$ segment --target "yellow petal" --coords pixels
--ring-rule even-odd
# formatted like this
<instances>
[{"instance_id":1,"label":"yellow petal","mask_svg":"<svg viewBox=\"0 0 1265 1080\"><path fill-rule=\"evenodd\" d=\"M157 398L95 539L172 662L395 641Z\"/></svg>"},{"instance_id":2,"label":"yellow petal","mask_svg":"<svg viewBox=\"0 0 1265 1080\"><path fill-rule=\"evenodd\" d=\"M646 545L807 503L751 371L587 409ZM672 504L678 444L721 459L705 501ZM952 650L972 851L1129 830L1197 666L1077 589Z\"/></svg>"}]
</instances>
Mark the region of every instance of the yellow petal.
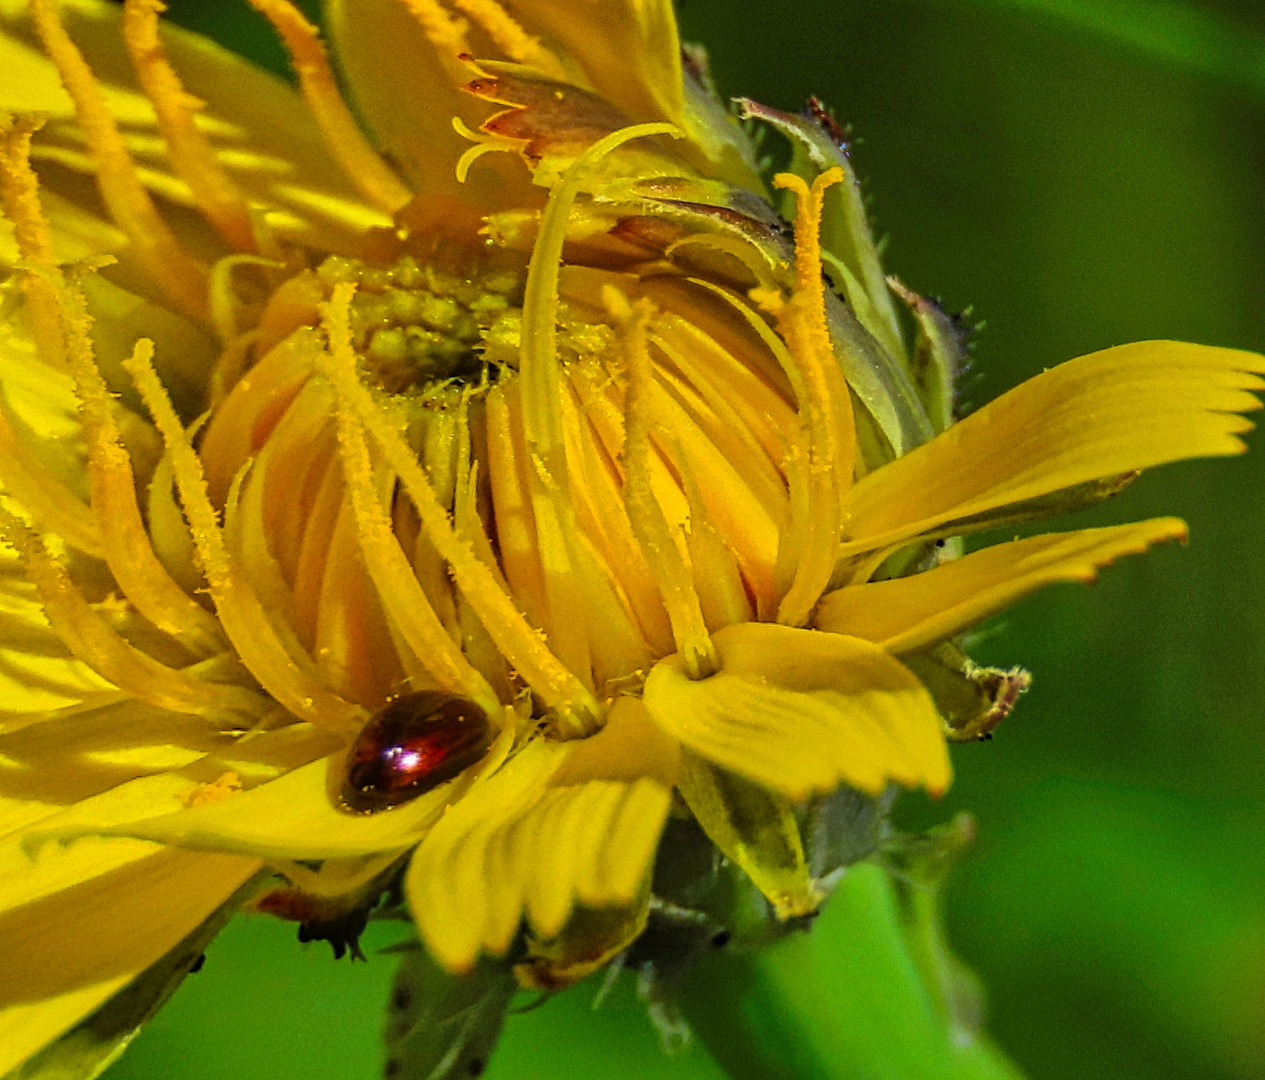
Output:
<instances>
[{"instance_id":1,"label":"yellow petal","mask_svg":"<svg viewBox=\"0 0 1265 1080\"><path fill-rule=\"evenodd\" d=\"M841 588L823 597L812 620L817 628L873 641L894 654L918 650L951 637L997 613L1031 593L1056 582L1092 582L1100 569L1123 555L1142 554L1151 544L1187 538L1186 524L1176 518L1161 518L1134 524L1035 537L992 546L913 576Z\"/></svg>"},{"instance_id":2,"label":"yellow petal","mask_svg":"<svg viewBox=\"0 0 1265 1080\"><path fill-rule=\"evenodd\" d=\"M158 960L226 901L259 869L258 861L247 858L158 849L138 842L87 840L61 850L49 849L24 872L30 883L48 877L56 880L56 888L39 890L27 903L4 910L0 922L5 947L0 958L0 1073L6 1073L82 1019Z\"/></svg>"},{"instance_id":3,"label":"yellow petal","mask_svg":"<svg viewBox=\"0 0 1265 1080\"><path fill-rule=\"evenodd\" d=\"M591 87L637 122L664 121L681 124L683 110L681 51L672 0L519 0L511 6L528 27L544 33L561 44L570 57L580 66Z\"/></svg>"},{"instance_id":4,"label":"yellow petal","mask_svg":"<svg viewBox=\"0 0 1265 1080\"><path fill-rule=\"evenodd\" d=\"M7 731L22 725L27 718L47 711L77 704L99 694L112 692L113 688L84 664L71 656L65 646L49 626L33 587L26 580L15 553L3 550L0 554L0 731Z\"/></svg>"},{"instance_id":5,"label":"yellow petal","mask_svg":"<svg viewBox=\"0 0 1265 1080\"><path fill-rule=\"evenodd\" d=\"M844 556L892 547L920 535L942 535L985 528L1004 515L1005 508L1080 485L1184 458L1238 454L1245 448L1239 436L1252 426L1238 414L1260 407L1252 393L1264 388L1265 357L1242 351L1159 341L1125 345L1067 362L1020 385L930 441L858 481L846 503Z\"/></svg>"},{"instance_id":6,"label":"yellow petal","mask_svg":"<svg viewBox=\"0 0 1265 1080\"><path fill-rule=\"evenodd\" d=\"M551 782L557 787L598 779L633 782L642 777L652 778L670 789L676 782L680 767L680 745L654 723L642 700L630 697L621 697L616 699L608 713L604 727L597 734L573 743L565 762Z\"/></svg>"},{"instance_id":7,"label":"yellow petal","mask_svg":"<svg viewBox=\"0 0 1265 1080\"><path fill-rule=\"evenodd\" d=\"M364 815L347 812L336 806L329 793L330 770L342 770L342 752L300 767L272 781L212 803L103 828L58 828L52 835L62 837L87 833L141 838L184 847L245 853L264 858L302 860L351 857L406 848L416 843L452 797L451 784L442 786L389 812Z\"/></svg>"},{"instance_id":8,"label":"yellow petal","mask_svg":"<svg viewBox=\"0 0 1265 1080\"><path fill-rule=\"evenodd\" d=\"M712 636L723 665L718 673L702 680L690 680L678 656L669 657L651 669L643 697L656 723L700 756L797 801L844 784L875 795L891 780L939 793L949 784L950 769L940 723L929 695L912 673L883 650L860 639L771 624L752 623L726 627Z\"/></svg>"},{"instance_id":9,"label":"yellow petal","mask_svg":"<svg viewBox=\"0 0 1265 1080\"><path fill-rule=\"evenodd\" d=\"M95 703L90 697L77 708L68 708L28 722L0 738L0 838L23 832L20 839L31 840L36 827L47 832L60 829L80 835L125 822L178 810L200 786L200 779L175 772L208 758L208 774L214 776L227 771L212 759L231 741L200 718L181 716L115 695L103 695ZM0 880L0 907L12 882Z\"/></svg>"},{"instance_id":10,"label":"yellow petal","mask_svg":"<svg viewBox=\"0 0 1265 1080\"><path fill-rule=\"evenodd\" d=\"M256 735L236 736L225 734L200 719L163 711L125 698L106 705L63 712L5 735L0 743L0 779L6 796L0 799L0 837L27 852L40 852L55 840L112 834L128 836L132 824L171 815L244 787L264 784L329 752L333 741L327 733L311 725L294 724ZM30 884L16 868L26 865L24 854L11 866L0 846L0 910Z\"/></svg>"},{"instance_id":11,"label":"yellow petal","mask_svg":"<svg viewBox=\"0 0 1265 1080\"><path fill-rule=\"evenodd\" d=\"M562 745L536 742L524 748L494 775L473 786L469 793L440 820L414 855L405 878L406 897L421 934L437 960L452 971L469 971L485 946L491 951L504 951L516 930L522 906L523 879L529 868L516 858L498 858L502 871L494 881L489 871L489 850L493 840L513 840L514 826L542 800L549 779L567 757ZM517 880L506 880L511 870Z\"/></svg>"},{"instance_id":12,"label":"yellow petal","mask_svg":"<svg viewBox=\"0 0 1265 1080\"><path fill-rule=\"evenodd\" d=\"M592 907L630 905L648 873L670 802L670 789L647 777L631 782L597 780L552 787L550 781L575 744L534 744L523 750L496 775L479 784L438 823L415 854L404 882L409 904L423 936L436 958L452 971L469 970L481 952L504 953L517 931L524 908L536 933L544 939L558 935L577 902Z\"/></svg>"},{"instance_id":13,"label":"yellow petal","mask_svg":"<svg viewBox=\"0 0 1265 1080\"><path fill-rule=\"evenodd\" d=\"M200 36L164 24L163 39L168 56L188 91L207 104L197 121L207 133L222 165L252 203L267 208L269 223L281 236L334 249L350 248L364 227L388 223L384 217L364 204L326 150L322 136L298 94L283 81ZM139 89L121 35L121 6L97 0L68 0L62 5L66 27L104 86L108 106L121 125L145 183L159 196L185 206L193 205L189 187L176 178L162 146L153 109ZM0 106L14 111L39 111L50 115L49 125L37 140L36 158L59 161L79 173L93 168L73 120L73 110L54 69L39 48L29 20L25 0L0 0ZM94 206L96 196L68 176L58 181L57 192L82 207ZM199 228L202 243L210 234Z\"/></svg>"}]
</instances>

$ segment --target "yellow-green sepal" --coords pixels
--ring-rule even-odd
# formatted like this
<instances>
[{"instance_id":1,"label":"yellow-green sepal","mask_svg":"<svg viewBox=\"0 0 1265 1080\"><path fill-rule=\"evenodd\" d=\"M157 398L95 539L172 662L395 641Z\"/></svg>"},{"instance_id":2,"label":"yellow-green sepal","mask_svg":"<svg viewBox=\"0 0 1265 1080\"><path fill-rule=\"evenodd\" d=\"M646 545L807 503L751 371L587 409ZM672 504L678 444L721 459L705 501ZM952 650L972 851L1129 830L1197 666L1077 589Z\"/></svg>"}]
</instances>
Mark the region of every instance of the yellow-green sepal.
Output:
<instances>
[{"instance_id":1,"label":"yellow-green sepal","mask_svg":"<svg viewBox=\"0 0 1265 1080\"><path fill-rule=\"evenodd\" d=\"M477 1076L482 1072L499 1037L506 1013L519 985L507 961L483 959L468 973L455 976L438 963L419 942L414 940L395 950L401 956L390 993L384 1034L386 1059L383 1074L400 1080L445 1080Z\"/></svg>"},{"instance_id":2,"label":"yellow-green sepal","mask_svg":"<svg viewBox=\"0 0 1265 1080\"><path fill-rule=\"evenodd\" d=\"M784 797L738 775L709 763L687 749L683 749L678 787L692 813L719 850L746 873L772 905L781 920L815 913L823 898L811 881L799 828L790 802Z\"/></svg>"},{"instance_id":3,"label":"yellow-green sepal","mask_svg":"<svg viewBox=\"0 0 1265 1080\"><path fill-rule=\"evenodd\" d=\"M928 650L903 656L902 660L920 679L930 694L942 719L946 739L957 742L990 739L993 731L1009 714L1017 700L1027 689L1031 681L1030 675L1019 667L1007 670L977 665L953 642L944 642Z\"/></svg>"},{"instance_id":4,"label":"yellow-green sepal","mask_svg":"<svg viewBox=\"0 0 1265 1080\"><path fill-rule=\"evenodd\" d=\"M888 283L904 302L916 321L918 330L910 366L910 373L936 434L947 429L955 420L955 394L956 384L967 360L971 327L959 316L950 315L936 301L916 294L893 276Z\"/></svg>"}]
</instances>

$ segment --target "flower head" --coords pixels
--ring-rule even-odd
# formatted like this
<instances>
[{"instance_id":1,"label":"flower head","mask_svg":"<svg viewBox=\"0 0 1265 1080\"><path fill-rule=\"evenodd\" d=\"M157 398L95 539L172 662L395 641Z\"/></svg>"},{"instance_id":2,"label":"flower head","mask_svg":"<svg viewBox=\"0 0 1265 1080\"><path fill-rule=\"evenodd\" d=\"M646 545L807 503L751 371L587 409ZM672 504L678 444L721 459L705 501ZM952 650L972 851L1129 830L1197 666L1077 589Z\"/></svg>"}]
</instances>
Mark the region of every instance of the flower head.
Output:
<instances>
[{"instance_id":1,"label":"flower head","mask_svg":"<svg viewBox=\"0 0 1265 1080\"><path fill-rule=\"evenodd\" d=\"M740 101L738 115L791 141L794 167L765 181L740 122L715 101L696 55L682 56L668 2L329 0L326 18L352 103L345 101L316 30L285 0L254 0L289 48L302 96L203 42L158 26L159 2L5 5L0 180L8 226L0 366L0 530L7 541L0 772L6 827L1 918L19 945L1 1021L8 1070L140 976L215 931L217 913L242 900L318 929L374 901L397 880L429 951L452 972L509 955L526 985L561 986L599 967L639 937L652 907L655 856L667 823L702 831L766 898L772 925L814 913L847 855L805 841L839 796L878 799L897 785L941 793L951 780L946 740L987 736L1026 685L1026 674L977 669L953 643L962 632L1047 583L1075 579L1186 531L1175 519L1021 539L960 556L956 537L1093 503L1166 460L1240 452L1265 359L1241 352L1161 341L1071 360L960 420L952 408L961 334L937 306L883 276L839 131L816 104L802 117Z\"/></svg>"}]
</instances>

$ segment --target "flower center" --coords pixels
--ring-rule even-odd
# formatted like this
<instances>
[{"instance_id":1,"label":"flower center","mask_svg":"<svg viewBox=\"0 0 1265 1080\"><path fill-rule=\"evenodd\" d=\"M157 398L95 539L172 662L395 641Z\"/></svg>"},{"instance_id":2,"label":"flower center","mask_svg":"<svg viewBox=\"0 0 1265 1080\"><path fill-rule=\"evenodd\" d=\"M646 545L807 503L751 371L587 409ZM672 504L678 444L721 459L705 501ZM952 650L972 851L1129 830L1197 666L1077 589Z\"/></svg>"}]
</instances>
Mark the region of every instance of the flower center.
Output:
<instances>
[{"instance_id":1,"label":"flower center","mask_svg":"<svg viewBox=\"0 0 1265 1080\"><path fill-rule=\"evenodd\" d=\"M476 382L514 360L521 321L523 270L505 259L480 258L473 266L460 267L421 262L407 254L389 265L373 265L343 256L330 256L316 271L326 287L353 282L357 287L350 314L353 345L363 361L367 376L381 389L395 395L453 380L463 383Z\"/></svg>"}]
</instances>

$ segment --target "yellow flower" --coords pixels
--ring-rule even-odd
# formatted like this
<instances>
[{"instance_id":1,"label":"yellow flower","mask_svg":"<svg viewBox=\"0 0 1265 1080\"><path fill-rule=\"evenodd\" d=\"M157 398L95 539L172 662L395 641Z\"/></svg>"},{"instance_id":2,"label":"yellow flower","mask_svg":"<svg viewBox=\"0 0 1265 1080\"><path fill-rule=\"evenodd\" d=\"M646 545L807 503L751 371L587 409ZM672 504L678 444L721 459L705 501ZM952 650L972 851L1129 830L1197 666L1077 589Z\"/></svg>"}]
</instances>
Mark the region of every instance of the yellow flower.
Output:
<instances>
[{"instance_id":1,"label":"yellow flower","mask_svg":"<svg viewBox=\"0 0 1265 1080\"><path fill-rule=\"evenodd\" d=\"M4 561L0 681L0 1073L64 1034L147 971L174 981L236 902L319 925L375 898L397 876L426 945L453 972L507 952L526 927L524 982L556 986L601 966L644 927L657 845L675 798L786 919L814 912L828 883L804 852L801 808L845 786L875 797L894 784L942 792L951 780L945 739L987 735L1025 685L1022 673L979 671L952 644L961 632L1049 582L1091 579L1102 564L1186 533L1175 519L1017 540L957 558L954 537L1105 499L1143 468L1184 457L1240 453L1265 359L1243 352L1156 341L1071 360L954 423L955 328L933 305L883 277L845 153L827 116L792 117L743 101L740 112L792 140L795 166L765 186L741 126L713 100L696 58L683 61L668 0L328 0L328 24L362 134L313 30L285 0L255 0L290 49L302 95L208 43L156 25L161 4L0 0L4 303L0 334L0 528L11 549ZM908 349L892 293L910 306L918 341Z\"/></svg>"}]
</instances>

